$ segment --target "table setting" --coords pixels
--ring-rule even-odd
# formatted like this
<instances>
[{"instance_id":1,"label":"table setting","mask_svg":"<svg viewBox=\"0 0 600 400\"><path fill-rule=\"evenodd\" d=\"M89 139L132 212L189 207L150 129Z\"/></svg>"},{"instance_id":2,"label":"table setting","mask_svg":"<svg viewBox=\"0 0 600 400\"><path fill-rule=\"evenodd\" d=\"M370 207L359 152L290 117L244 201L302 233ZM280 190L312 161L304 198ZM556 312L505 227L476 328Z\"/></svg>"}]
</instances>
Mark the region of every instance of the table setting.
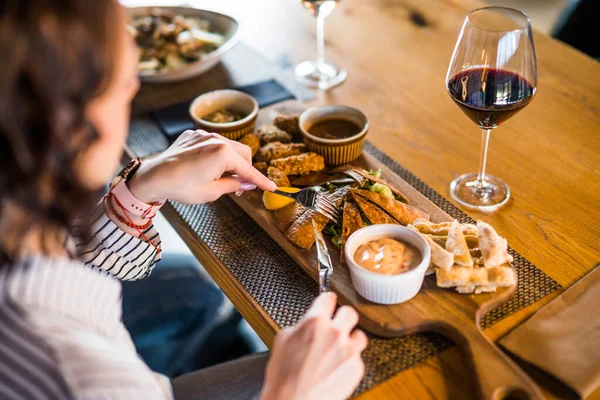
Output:
<instances>
[{"instance_id":1,"label":"table setting","mask_svg":"<svg viewBox=\"0 0 600 400\"><path fill-rule=\"evenodd\" d=\"M386 2L390 14L371 5L305 0L294 12L309 11L316 19L316 61L276 64L243 42L242 23L226 14L185 7L132 7L132 30L142 49L140 75L144 86L134 102L127 152L133 157L149 157L164 150L186 129L204 129L247 144L253 151L254 165L280 186L279 194L245 191L202 206L168 202L162 211L205 268L269 347L277 330L296 323L320 291L335 291L340 305L352 305L360 314L359 326L369 334L369 345L363 354L367 372L354 394L358 398L514 398L563 398L563 392L553 392L523 365L523 360L561 382L569 396L584 398L597 392L598 373L593 373L593 356L572 375L574 358L542 357L544 350L556 354L589 345L585 340L598 334L598 323L587 324L576 345L573 330L562 333L563 348L545 337L557 330L540 328L556 313L544 310L579 310L553 322L554 326L593 317L585 292L597 290L598 236L598 224L587 222L577 242L586 250L574 252L562 233L547 227L553 222L545 205L527 210L535 201L526 194L512 167L533 156L523 143L513 142L518 156L505 163L508 138L514 121L541 120L536 102L546 103L543 84L553 43L542 37L541 51L527 15L509 8L456 6L446 24L427 11L423 26L414 22L414 1L405 10L401 2ZM399 91L374 72L382 68L395 69L392 63L366 69L360 60L341 56L347 49L327 42L346 24L357 23L361 10L366 14L364 25L355 25L359 35L377 16L384 32L409 32L419 39L430 24L436 29L452 24L445 62L433 69L447 72L435 81L414 79L438 93L425 120L422 109L404 112L410 101L427 101L425 88ZM482 129L478 173L463 173L476 167L477 152L474 132L453 140L443 126L458 124L466 130ZM561 223L567 232L586 216L587 204ZM531 173L532 186L538 191L544 184L543 165ZM396 259L398 252L407 256L403 269L381 264L381 259ZM588 132L599 126L597 111L586 115ZM418 45L408 43L402 50L413 59L419 58ZM334 34L325 37L325 20L341 14L332 24ZM309 22L301 26L304 39L314 37ZM546 177L558 186L568 184L553 172ZM575 106L579 111L595 101L584 98ZM584 72L600 70L591 58ZM404 30L388 25L388 17L400 22ZM271 26L284 29L285 21L274 19ZM576 174L598 178L583 167ZM550 368L559 358L567 364L562 368ZM587 193L578 180L576 196ZM578 289L564 290L579 278ZM593 154L599 140L588 141ZM565 258L580 269L567 269ZM522 345L526 337L539 346ZM332 61L324 48L334 47ZM446 147L449 154L442 157L438 149ZM545 142L540 150L552 154ZM349 32L347 41L360 40ZM345 38L336 34L336 45ZM371 256L378 262L365 265ZM580 90L575 82L569 90Z\"/></svg>"}]
</instances>

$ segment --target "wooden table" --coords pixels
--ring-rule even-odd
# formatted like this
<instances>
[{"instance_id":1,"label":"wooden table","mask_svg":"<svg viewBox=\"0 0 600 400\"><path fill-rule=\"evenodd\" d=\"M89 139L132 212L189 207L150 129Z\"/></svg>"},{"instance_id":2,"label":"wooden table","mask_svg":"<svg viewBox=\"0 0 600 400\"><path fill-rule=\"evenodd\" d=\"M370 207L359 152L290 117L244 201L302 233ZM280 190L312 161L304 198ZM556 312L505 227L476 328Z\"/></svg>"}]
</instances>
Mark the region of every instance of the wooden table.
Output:
<instances>
[{"instance_id":1,"label":"wooden table","mask_svg":"<svg viewBox=\"0 0 600 400\"><path fill-rule=\"evenodd\" d=\"M579 279L600 260L600 63L569 47L544 35L535 34L535 42L538 58L539 78L537 98L529 106L492 135L487 171L504 179L511 188L512 198L509 204L493 215L467 211L470 216L492 223L517 251L565 287ZM445 92L444 77L461 24L468 11L481 5L477 1L455 0L345 0L326 22L327 57L348 70L348 80L342 86L326 93L319 93L312 104L341 103L361 108L369 118L371 125L369 140L449 199L448 184L454 177L466 172L476 172L480 142L479 130L458 109ZM314 20L293 0L264 0L257 2L241 2L233 0L191 1L193 5L230 14L242 22L242 40L274 63L289 64L313 57L315 49ZM451 349L398 375L361 395L359 399L425 399L470 398L470 372L456 349ZM235 305L268 345L272 343L278 327L194 238L192 233L180 226L178 230L200 260ZM554 296L545 299L503 320L485 332L493 339L502 336ZM549 398L562 397L540 379ZM167 209L166 215L174 221L174 214Z\"/></svg>"}]
</instances>

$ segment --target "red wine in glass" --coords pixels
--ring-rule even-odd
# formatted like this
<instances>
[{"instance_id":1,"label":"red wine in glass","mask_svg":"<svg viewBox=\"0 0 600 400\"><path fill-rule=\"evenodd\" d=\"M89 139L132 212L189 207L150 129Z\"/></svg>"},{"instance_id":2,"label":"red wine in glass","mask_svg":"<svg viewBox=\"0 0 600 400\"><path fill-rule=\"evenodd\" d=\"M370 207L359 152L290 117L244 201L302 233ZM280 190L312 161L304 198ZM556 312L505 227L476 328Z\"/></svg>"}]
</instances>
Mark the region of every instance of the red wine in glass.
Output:
<instances>
[{"instance_id":1,"label":"red wine in glass","mask_svg":"<svg viewBox=\"0 0 600 400\"><path fill-rule=\"evenodd\" d=\"M447 84L447 89L450 96L468 117L480 127L484 129L494 128L514 115L522 109L532 100L535 93L535 88L527 79L515 72L499 69L489 68L473 68L461 72L453 76Z\"/></svg>"},{"instance_id":2,"label":"red wine in glass","mask_svg":"<svg viewBox=\"0 0 600 400\"><path fill-rule=\"evenodd\" d=\"M458 106L482 131L482 140L479 173L462 174L450 183L450 193L453 199L463 206L482 211L493 211L505 204L510 197L510 188L501 179L486 173L487 152L491 132L530 103L535 95L537 82L537 65L531 25L528 17L520 11L505 7L487 7L475 10L468 14L458 37L446 77L446 88L449 95Z\"/></svg>"}]
</instances>

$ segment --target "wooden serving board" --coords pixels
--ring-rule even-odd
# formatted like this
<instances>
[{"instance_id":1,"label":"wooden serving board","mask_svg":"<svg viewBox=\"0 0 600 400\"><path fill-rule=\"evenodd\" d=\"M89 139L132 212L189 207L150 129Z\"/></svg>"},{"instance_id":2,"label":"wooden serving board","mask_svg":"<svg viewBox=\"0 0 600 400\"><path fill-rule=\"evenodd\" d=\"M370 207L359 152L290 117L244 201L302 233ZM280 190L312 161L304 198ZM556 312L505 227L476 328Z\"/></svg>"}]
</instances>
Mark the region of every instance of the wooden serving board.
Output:
<instances>
[{"instance_id":1,"label":"wooden serving board","mask_svg":"<svg viewBox=\"0 0 600 400\"><path fill-rule=\"evenodd\" d=\"M494 293L471 295L460 294L451 289L437 288L434 275L426 276L421 291L410 301L395 305L381 305L372 303L358 295L353 286L348 268L339 261L340 251L330 244L329 248L334 270L331 282L332 290L336 292L340 304L353 306L360 315L360 327L382 337L395 337L417 332L434 331L449 337L463 349L470 360L479 379L481 397L488 399L504 398L508 394L514 396L521 394L520 398L543 398L540 391L526 375L482 333L479 322L484 314L507 302L516 288L503 288ZM318 281L315 246L308 251L298 247L288 240L276 225L272 212L265 209L262 200L262 192L250 191L239 197L230 197L247 213L314 279ZM400 190L413 206L429 213L433 222L453 221L451 217L414 188L369 154L365 153L352 165L369 170L382 170L382 178ZM262 110L259 115L259 124L270 124L274 116L281 112L285 114L301 112L303 108L296 101L290 101Z\"/></svg>"}]
</instances>

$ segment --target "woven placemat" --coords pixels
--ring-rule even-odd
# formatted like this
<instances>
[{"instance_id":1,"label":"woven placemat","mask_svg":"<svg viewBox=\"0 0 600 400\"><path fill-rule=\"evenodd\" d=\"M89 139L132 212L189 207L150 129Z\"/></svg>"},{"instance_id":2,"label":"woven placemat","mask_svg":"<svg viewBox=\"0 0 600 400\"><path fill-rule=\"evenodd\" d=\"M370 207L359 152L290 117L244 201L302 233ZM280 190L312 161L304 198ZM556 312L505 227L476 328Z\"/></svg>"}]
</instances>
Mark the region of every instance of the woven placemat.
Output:
<instances>
[{"instance_id":1,"label":"woven placemat","mask_svg":"<svg viewBox=\"0 0 600 400\"><path fill-rule=\"evenodd\" d=\"M317 285L290 256L286 253L240 208L229 198L225 197L213 203L193 206L171 202L178 214L230 271L247 291L276 323L281 327L294 324L300 319L317 294ZM366 366L365 376L355 394L360 393L452 346L452 342L444 337L433 333L423 333L392 339L385 339L370 335L369 345L363 354ZM513 250L509 249L514 258L514 263L519 279L516 293L507 304L487 314L482 321L482 327L486 328L505 317L535 302L558 289L560 285ZM411 173L371 144L366 142L365 151L371 154L450 215L462 222L472 222L471 218ZM155 123L150 119L136 119L132 121L128 144L136 154L143 157L165 149L168 143Z\"/></svg>"}]
</instances>

